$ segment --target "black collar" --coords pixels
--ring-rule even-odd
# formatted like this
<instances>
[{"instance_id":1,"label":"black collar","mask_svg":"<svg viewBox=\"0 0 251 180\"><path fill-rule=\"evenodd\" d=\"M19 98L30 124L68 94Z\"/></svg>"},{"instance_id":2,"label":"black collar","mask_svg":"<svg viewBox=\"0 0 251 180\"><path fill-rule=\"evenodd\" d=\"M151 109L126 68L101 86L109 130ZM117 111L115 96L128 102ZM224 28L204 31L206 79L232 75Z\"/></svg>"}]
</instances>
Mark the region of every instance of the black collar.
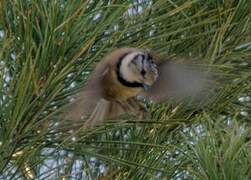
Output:
<instances>
[{"instance_id":1,"label":"black collar","mask_svg":"<svg viewBox=\"0 0 251 180\"><path fill-rule=\"evenodd\" d=\"M117 68L116 72L118 81L125 86L130 87L137 88L141 87L139 88L144 88L143 84L138 82L134 82L136 81L132 82L128 81L123 78L120 72L121 65L123 60L130 52L126 53L120 57L117 64Z\"/></svg>"}]
</instances>

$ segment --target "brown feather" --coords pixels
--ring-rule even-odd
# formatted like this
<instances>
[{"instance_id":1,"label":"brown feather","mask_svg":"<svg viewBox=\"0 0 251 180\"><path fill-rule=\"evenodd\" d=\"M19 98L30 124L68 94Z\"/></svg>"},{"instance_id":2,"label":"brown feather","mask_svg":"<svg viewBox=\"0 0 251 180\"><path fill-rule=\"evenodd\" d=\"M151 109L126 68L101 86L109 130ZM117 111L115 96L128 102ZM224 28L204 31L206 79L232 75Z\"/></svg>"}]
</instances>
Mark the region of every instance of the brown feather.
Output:
<instances>
[{"instance_id":1,"label":"brown feather","mask_svg":"<svg viewBox=\"0 0 251 180\"><path fill-rule=\"evenodd\" d=\"M109 54L100 62L99 62L94 70L91 74L83 90L81 91L75 96L75 100L71 103L66 111L67 113L64 117L64 119L78 121L82 118L90 115L89 119L85 123L84 127L92 127L103 123L101 122L107 118L113 118L130 111L133 111L134 108L127 101L127 99L133 97L141 91L143 90L139 88L131 88L123 86L122 84L118 82L116 74L117 63L119 59L122 55L131 51L135 51L138 49L132 48L121 48Z\"/></svg>"},{"instance_id":2,"label":"brown feather","mask_svg":"<svg viewBox=\"0 0 251 180\"><path fill-rule=\"evenodd\" d=\"M156 102L165 101L171 98L177 100L182 100L188 97L192 96L200 99L205 95L201 92L207 91L210 85L209 81L212 79L198 66L192 66L191 64L181 63L174 63L171 58L165 55L160 55L153 52L149 52L153 58L158 70L159 76L158 78L148 91L143 92L143 88L128 87L122 84L118 80L116 72L117 72L117 64L120 58L128 52L147 51L134 48L122 48L117 50L116 50L104 57L102 61L99 62L89 78L84 89L76 95L75 101L72 102L64 119L79 121L83 117L89 117L84 124L84 128L90 128L102 124L106 119L115 118L122 114L131 112L140 114L146 111L144 107L135 97L140 94L149 97Z\"/></svg>"}]
</instances>

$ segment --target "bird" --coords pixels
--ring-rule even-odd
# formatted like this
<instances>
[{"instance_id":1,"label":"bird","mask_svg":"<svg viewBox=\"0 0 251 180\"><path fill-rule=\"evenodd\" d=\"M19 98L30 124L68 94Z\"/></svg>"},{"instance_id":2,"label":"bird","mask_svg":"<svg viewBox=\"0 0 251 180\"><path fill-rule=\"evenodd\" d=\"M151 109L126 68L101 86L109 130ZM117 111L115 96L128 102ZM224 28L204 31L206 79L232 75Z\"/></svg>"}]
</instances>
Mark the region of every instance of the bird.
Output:
<instances>
[{"instance_id":1,"label":"bird","mask_svg":"<svg viewBox=\"0 0 251 180\"><path fill-rule=\"evenodd\" d=\"M170 98L179 99L184 99L191 96L202 97L201 92L208 89L208 75L199 68L190 64L182 63L178 63L174 61L170 57L156 53L148 49L126 47L119 48L107 54L95 67L84 86L75 96L73 101L69 105L69 107L64 117L69 120L78 121L81 119L85 119L83 126L84 128L89 129L102 125L108 119L116 118L125 113L133 113L142 117L147 114L147 110L144 104L138 97L144 97L154 102L163 102Z\"/></svg>"}]
</instances>

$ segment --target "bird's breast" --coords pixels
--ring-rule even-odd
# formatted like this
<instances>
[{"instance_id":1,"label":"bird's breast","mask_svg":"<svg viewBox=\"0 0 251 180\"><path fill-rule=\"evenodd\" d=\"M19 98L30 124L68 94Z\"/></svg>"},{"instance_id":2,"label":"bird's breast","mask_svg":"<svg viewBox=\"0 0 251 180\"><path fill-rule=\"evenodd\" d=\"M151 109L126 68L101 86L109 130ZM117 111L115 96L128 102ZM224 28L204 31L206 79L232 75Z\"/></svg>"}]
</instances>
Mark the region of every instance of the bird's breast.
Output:
<instances>
[{"instance_id":1,"label":"bird's breast","mask_svg":"<svg viewBox=\"0 0 251 180\"><path fill-rule=\"evenodd\" d=\"M142 90L142 88L132 87L128 87L120 83L117 78L115 71L109 71L106 76L105 76L103 81L104 93L104 97L109 100L113 100L122 101L126 100L129 98L134 97L139 94Z\"/></svg>"}]
</instances>

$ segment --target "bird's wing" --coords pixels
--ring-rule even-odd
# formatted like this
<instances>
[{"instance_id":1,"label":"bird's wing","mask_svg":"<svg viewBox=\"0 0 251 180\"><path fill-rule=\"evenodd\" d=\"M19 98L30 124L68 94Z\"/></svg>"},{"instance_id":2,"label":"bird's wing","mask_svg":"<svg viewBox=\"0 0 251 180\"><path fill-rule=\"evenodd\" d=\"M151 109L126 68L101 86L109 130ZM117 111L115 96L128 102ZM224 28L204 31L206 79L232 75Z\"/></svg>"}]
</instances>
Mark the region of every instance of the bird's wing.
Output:
<instances>
[{"instance_id":1,"label":"bird's wing","mask_svg":"<svg viewBox=\"0 0 251 180\"><path fill-rule=\"evenodd\" d=\"M78 121L82 118L87 116L91 114L97 104L103 97L103 90L102 81L106 73L108 72L109 68L108 64L102 63L100 63L91 74L85 85L85 87L81 90L73 97L73 101L66 107L64 118L68 120L73 120Z\"/></svg>"},{"instance_id":2,"label":"bird's wing","mask_svg":"<svg viewBox=\"0 0 251 180\"><path fill-rule=\"evenodd\" d=\"M163 57L158 59L159 61L157 62L158 66L159 76L157 80L153 85L148 91L144 92L144 95L148 96L152 100L156 102L160 102L168 100L172 100L177 101L184 100L191 97L199 100L205 98L210 90L210 86L212 85L212 80L211 75L207 72L206 68L201 65L191 64L169 60L163 60Z\"/></svg>"}]
</instances>

